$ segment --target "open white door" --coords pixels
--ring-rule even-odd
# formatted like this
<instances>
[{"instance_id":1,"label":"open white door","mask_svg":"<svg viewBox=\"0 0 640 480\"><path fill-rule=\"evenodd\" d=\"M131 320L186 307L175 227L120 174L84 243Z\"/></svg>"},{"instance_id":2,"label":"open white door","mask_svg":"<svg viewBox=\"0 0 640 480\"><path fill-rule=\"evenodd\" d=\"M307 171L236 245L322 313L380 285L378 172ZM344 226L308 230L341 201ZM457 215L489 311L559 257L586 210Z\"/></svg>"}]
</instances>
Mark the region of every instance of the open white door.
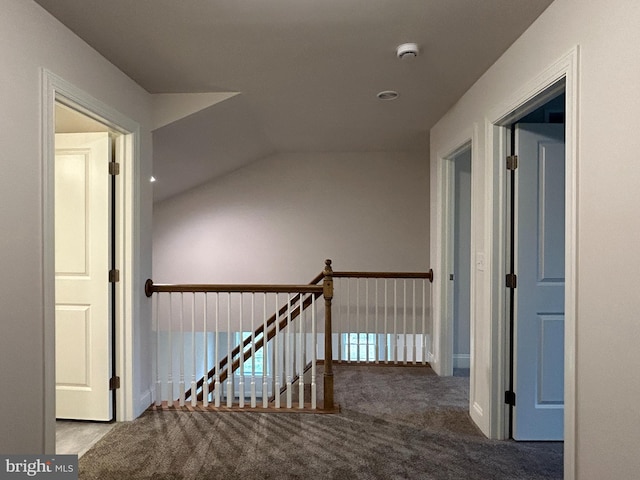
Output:
<instances>
[{"instance_id":1,"label":"open white door","mask_svg":"<svg viewBox=\"0 0 640 480\"><path fill-rule=\"evenodd\" d=\"M55 214L56 370L56 418L108 421L112 419L112 397L109 387L111 372L110 332L111 328L110 311L109 261L110 207L108 163L111 157L109 133L56 134L55 177Z\"/></svg>"},{"instance_id":2,"label":"open white door","mask_svg":"<svg viewBox=\"0 0 640 480\"><path fill-rule=\"evenodd\" d=\"M513 437L517 440L562 440L564 407L564 322L565 164L564 124L516 124L516 145L518 157L518 167L516 171L516 208L515 214L516 236L516 271L517 275L515 329L514 379L516 398L514 412Z\"/></svg>"}]
</instances>

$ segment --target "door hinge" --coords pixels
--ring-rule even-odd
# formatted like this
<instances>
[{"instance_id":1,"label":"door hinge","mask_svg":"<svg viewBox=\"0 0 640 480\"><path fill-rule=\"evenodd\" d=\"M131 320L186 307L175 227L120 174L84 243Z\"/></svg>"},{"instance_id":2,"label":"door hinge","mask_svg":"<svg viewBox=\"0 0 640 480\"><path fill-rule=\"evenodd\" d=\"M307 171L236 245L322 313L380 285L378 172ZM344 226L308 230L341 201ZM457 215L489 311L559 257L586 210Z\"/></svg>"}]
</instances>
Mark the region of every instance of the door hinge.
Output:
<instances>
[{"instance_id":1,"label":"door hinge","mask_svg":"<svg viewBox=\"0 0 640 480\"><path fill-rule=\"evenodd\" d=\"M110 378L109 383L109 389L111 390L115 390L120 388L120 377L118 376L114 376Z\"/></svg>"},{"instance_id":2,"label":"door hinge","mask_svg":"<svg viewBox=\"0 0 640 480\"><path fill-rule=\"evenodd\" d=\"M515 392L511 391L505 391L505 404L516 407L516 396Z\"/></svg>"},{"instance_id":3,"label":"door hinge","mask_svg":"<svg viewBox=\"0 0 640 480\"><path fill-rule=\"evenodd\" d=\"M109 174L112 175L119 175L120 171L120 167L119 163L115 162L111 161L113 162L109 162Z\"/></svg>"},{"instance_id":4,"label":"door hinge","mask_svg":"<svg viewBox=\"0 0 640 480\"><path fill-rule=\"evenodd\" d=\"M517 288L517 275L515 274L507 274L506 277L506 287L509 288Z\"/></svg>"},{"instance_id":5,"label":"door hinge","mask_svg":"<svg viewBox=\"0 0 640 480\"><path fill-rule=\"evenodd\" d=\"M506 164L507 170L516 170L518 166L518 156L516 155L510 155L512 156L507 156L506 160Z\"/></svg>"},{"instance_id":6,"label":"door hinge","mask_svg":"<svg viewBox=\"0 0 640 480\"><path fill-rule=\"evenodd\" d=\"M119 282L119 270L117 269L113 269L109 271L109 282L111 283L115 283Z\"/></svg>"}]
</instances>

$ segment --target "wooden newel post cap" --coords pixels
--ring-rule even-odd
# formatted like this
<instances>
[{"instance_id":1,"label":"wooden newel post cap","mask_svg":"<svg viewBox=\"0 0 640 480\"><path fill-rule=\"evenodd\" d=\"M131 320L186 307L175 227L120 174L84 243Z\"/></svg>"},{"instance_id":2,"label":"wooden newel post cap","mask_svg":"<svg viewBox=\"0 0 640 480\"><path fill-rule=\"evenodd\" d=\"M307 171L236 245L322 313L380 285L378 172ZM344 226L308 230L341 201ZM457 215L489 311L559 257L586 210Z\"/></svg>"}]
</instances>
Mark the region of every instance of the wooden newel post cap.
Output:
<instances>
[{"instance_id":1,"label":"wooden newel post cap","mask_svg":"<svg viewBox=\"0 0 640 480\"><path fill-rule=\"evenodd\" d=\"M332 261L329 259L325 259L325 267L323 271L324 275L324 295L325 299L330 301L333 297L333 271L331 265Z\"/></svg>"},{"instance_id":2,"label":"wooden newel post cap","mask_svg":"<svg viewBox=\"0 0 640 480\"><path fill-rule=\"evenodd\" d=\"M332 260L330 259L326 259L325 262L325 266L324 270L326 276L327 272L333 273L332 268Z\"/></svg>"}]
</instances>

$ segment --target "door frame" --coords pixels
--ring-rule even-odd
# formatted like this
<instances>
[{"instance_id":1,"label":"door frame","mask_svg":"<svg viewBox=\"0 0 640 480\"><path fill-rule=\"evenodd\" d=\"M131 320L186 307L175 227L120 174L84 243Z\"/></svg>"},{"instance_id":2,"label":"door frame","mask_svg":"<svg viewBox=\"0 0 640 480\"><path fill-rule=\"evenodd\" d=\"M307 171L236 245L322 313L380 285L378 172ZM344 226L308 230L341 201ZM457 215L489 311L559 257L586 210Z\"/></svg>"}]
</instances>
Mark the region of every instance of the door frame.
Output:
<instances>
[{"instance_id":1,"label":"door frame","mask_svg":"<svg viewBox=\"0 0 640 480\"><path fill-rule=\"evenodd\" d=\"M116 329L113 333L115 341L116 374L121 378L120 389L116 390L116 421L131 420L134 414L133 395L133 324L134 296L133 280L135 276L134 267L134 255L139 235L136 226L139 222L139 195L140 161L140 125L48 70L43 68L41 72L41 84L42 206L44 323L43 327L44 371L44 420L44 452L55 453L55 253L54 203L55 125L54 119L56 102L64 104L120 133L120 140L116 142L116 156L121 163L120 173L117 177L115 222L116 232L116 264L121 273L120 280L116 285Z\"/></svg>"},{"instance_id":2,"label":"door frame","mask_svg":"<svg viewBox=\"0 0 640 480\"><path fill-rule=\"evenodd\" d=\"M506 258L507 220L506 215L507 189L504 163L506 158L509 135L508 125L545 103L563 89L566 95L565 111L565 170L566 174L565 193L565 352L564 391L565 401L564 424L564 475L566 479L575 479L576 423L576 327L577 303L576 288L578 268L577 222L578 218L578 124L579 48L576 46L564 56L509 97L485 119L486 135L486 158L494 160L487 162L485 182L488 208L493 209L487 217L486 231L488 235L487 244L492 250L491 298L492 340L495 346L492 358L491 438L506 438L508 427L508 407L504 402L504 393L507 389L508 349L508 297L504 282L507 271Z\"/></svg>"},{"instance_id":3,"label":"door frame","mask_svg":"<svg viewBox=\"0 0 640 480\"><path fill-rule=\"evenodd\" d=\"M470 147L472 171L476 162L478 139L478 125L474 124L473 129L462 133L454 142L442 152L438 152L437 175L440 191L436 199L438 216L436 221L441 233L436 240L439 245L440 256L434 261L434 272L442 272L433 279L435 284L433 303L433 310L441 312L442 321L434 321L432 334L435 341L429 360L434 370L439 376L453 376L453 289L449 280L449 276L453 263L453 226L454 204L453 192L454 172L454 160L457 155ZM473 273L475 269L470 264L470 296L471 300L470 317L470 338L473 339L475 329L473 300L475 296L475 278ZM475 258L475 206L472 200L471 209L471 243L470 247L472 265ZM471 340L470 345L470 385L473 389L474 378L473 371L473 356L474 346ZM474 194L474 174L471 178L471 199Z\"/></svg>"},{"instance_id":4,"label":"door frame","mask_svg":"<svg viewBox=\"0 0 640 480\"><path fill-rule=\"evenodd\" d=\"M443 276L442 301L446 332L440 338L446 338L446 345L442 345L442 354L450 357L450 361L446 365L447 371L446 375L452 375L454 367L454 348L455 278L453 284L448 276L454 272L455 262L455 228L456 196L455 184L456 158L463 152L468 150L473 157L473 141L469 139L442 159L443 176L443 195L445 201L443 205L443 229L444 235L442 272ZM470 235L470 259L474 250L473 235ZM471 292L471 276L472 268L469 264L469 286ZM471 329L472 308L470 304L470 316L469 321ZM469 195L473 198L473 184ZM470 221L473 222L473 213L470 213ZM473 171L473 160L470 165Z\"/></svg>"}]
</instances>

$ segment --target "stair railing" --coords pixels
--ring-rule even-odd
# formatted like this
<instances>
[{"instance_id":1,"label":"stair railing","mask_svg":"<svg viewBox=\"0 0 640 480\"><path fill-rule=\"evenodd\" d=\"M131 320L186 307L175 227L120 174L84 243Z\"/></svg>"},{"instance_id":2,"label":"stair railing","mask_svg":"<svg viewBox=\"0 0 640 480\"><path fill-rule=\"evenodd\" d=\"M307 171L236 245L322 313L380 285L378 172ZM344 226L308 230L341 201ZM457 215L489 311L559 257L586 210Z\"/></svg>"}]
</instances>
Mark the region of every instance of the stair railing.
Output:
<instances>
[{"instance_id":1,"label":"stair railing","mask_svg":"<svg viewBox=\"0 0 640 480\"><path fill-rule=\"evenodd\" d=\"M354 271L334 272L335 290L333 335L337 338L334 361L354 363L416 364L427 365L431 356L431 290L430 285L433 281L433 270L423 272L361 272Z\"/></svg>"},{"instance_id":2,"label":"stair railing","mask_svg":"<svg viewBox=\"0 0 640 480\"><path fill-rule=\"evenodd\" d=\"M281 408L279 394L271 406L268 401L269 391L278 392L283 385L287 387L286 408L292 408L293 380L299 379L298 408L305 408L304 369L311 363L310 394L310 409L318 408L316 388L316 364L319 350L323 350L324 361L322 410L334 411L331 330L331 306L333 295L333 283L331 261L327 259L323 272L310 285L234 285L188 284L178 285L154 284L152 280L146 281L145 292L150 298L155 292L154 323L157 345L155 403L158 408L163 405L184 407L188 398L192 407L197 406L199 399L206 408L212 400L215 407L221 407L223 397L227 407L246 408L245 401L249 397L251 408L257 408L257 399L262 397L262 408ZM324 331L319 333L316 319L318 306L316 301L320 296L324 297ZM261 351L262 385L256 382L256 358ZM269 316L268 294L274 296L274 314ZM250 329L246 336L245 310L249 307ZM255 295L263 295L262 307L256 307ZM185 337L184 326L190 317L191 330ZM288 298L284 307L277 306L285 293ZM186 389L186 376L191 373L190 389ZM324 346L318 345L318 338L324 335ZM262 324L256 328L256 318L262 318ZM311 354L310 361L303 357L303 352ZM250 381L248 388L245 382L247 375ZM226 316L219 312L226 307ZM323 284L315 285L321 279ZM250 363L248 370L245 361Z\"/></svg>"}]
</instances>

